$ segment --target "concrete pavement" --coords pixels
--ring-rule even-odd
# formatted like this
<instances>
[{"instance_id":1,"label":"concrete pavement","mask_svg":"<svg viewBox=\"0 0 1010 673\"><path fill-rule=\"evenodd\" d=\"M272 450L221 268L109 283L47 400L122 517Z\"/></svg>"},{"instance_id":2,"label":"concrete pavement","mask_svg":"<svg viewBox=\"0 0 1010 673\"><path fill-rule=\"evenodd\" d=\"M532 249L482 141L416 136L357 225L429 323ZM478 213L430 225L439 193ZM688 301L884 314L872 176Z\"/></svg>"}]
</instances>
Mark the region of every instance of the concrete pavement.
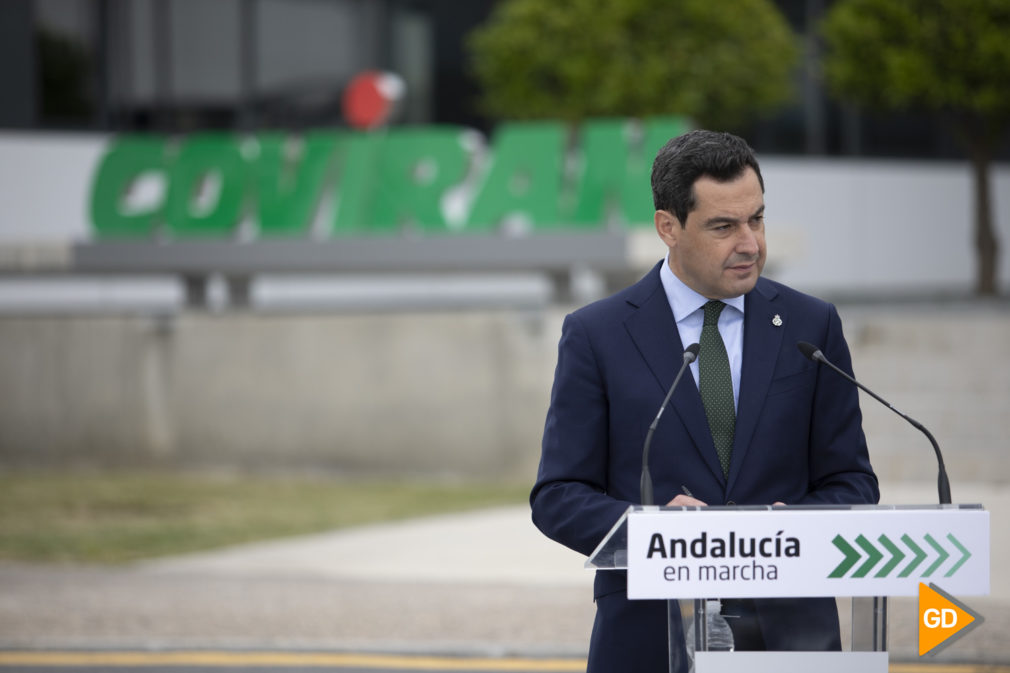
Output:
<instances>
[{"instance_id":1,"label":"concrete pavement","mask_svg":"<svg viewBox=\"0 0 1010 673\"><path fill-rule=\"evenodd\" d=\"M591 596L592 572L583 569L584 558L547 540L531 525L527 507L511 507L406 521L255 544L116 567L48 566L0 563L0 648L182 648L297 649L420 653L480 656L584 656L594 612ZM939 656L949 661L1010 663L1010 578L1000 571L1010 564L1010 540L1004 532L1010 511L1010 485L954 483L955 502L982 502L992 514L992 596L965 600L987 618L983 626ZM915 659L915 599L896 599L890 603L892 659ZM884 483L882 503L915 504L936 502L933 483Z\"/></svg>"}]
</instances>

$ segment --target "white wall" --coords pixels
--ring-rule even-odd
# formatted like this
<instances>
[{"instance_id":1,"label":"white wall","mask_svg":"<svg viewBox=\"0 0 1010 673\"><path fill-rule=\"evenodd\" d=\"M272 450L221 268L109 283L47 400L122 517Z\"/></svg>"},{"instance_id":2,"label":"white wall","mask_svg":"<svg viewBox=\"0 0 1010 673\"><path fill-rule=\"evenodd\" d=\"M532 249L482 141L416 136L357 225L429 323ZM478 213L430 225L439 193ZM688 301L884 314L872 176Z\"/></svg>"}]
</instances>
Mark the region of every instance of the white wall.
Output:
<instances>
[{"instance_id":1,"label":"white wall","mask_svg":"<svg viewBox=\"0 0 1010 673\"><path fill-rule=\"evenodd\" d=\"M850 292L916 289L970 289L974 282L974 206L970 169L967 162L928 162L767 158L761 163L766 185L767 225L770 261L778 280L813 291L840 289ZM994 217L1003 246L1010 242L1010 167L999 164L993 172ZM1004 287L1009 287L1010 255L1003 254L998 271Z\"/></svg>"},{"instance_id":2,"label":"white wall","mask_svg":"<svg viewBox=\"0 0 1010 673\"><path fill-rule=\"evenodd\" d=\"M761 162L766 185L769 275L810 292L839 291L857 293L900 292L908 290L954 291L971 289L974 281L973 214L971 178L967 162L926 162L768 157ZM82 241L90 237L87 212L92 173L108 139L103 135L0 133L0 244ZM1005 251L998 264L1002 288L1010 288L1010 165L1000 164L993 170L992 187L997 234ZM647 246L646 256L663 254L658 244L654 252Z\"/></svg>"},{"instance_id":3,"label":"white wall","mask_svg":"<svg viewBox=\"0 0 1010 673\"><path fill-rule=\"evenodd\" d=\"M104 152L108 136L95 134L69 134L0 132L0 245L23 242L34 243L60 243L85 240L89 237L88 206L93 171Z\"/></svg>"}]
</instances>

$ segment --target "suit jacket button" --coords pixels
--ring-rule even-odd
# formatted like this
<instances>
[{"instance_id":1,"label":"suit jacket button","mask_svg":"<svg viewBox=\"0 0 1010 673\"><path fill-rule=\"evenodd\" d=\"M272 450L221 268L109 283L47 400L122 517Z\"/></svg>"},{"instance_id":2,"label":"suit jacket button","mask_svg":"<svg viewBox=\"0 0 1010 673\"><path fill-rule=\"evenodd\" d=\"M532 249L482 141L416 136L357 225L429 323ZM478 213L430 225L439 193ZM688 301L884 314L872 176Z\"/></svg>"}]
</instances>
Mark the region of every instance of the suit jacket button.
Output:
<instances>
[{"instance_id":1,"label":"suit jacket button","mask_svg":"<svg viewBox=\"0 0 1010 673\"><path fill-rule=\"evenodd\" d=\"M730 500L726 502L727 507L728 506L734 506L736 505L735 501Z\"/></svg>"}]
</instances>

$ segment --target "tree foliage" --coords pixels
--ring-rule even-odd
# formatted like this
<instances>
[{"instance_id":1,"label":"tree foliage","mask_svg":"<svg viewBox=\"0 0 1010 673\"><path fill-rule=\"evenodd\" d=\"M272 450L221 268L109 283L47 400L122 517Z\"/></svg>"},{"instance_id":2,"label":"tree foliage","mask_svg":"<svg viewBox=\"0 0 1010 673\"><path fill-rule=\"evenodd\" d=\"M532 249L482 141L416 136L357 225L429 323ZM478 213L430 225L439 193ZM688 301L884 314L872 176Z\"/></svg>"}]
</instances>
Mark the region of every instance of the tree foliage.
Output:
<instances>
[{"instance_id":1,"label":"tree foliage","mask_svg":"<svg viewBox=\"0 0 1010 673\"><path fill-rule=\"evenodd\" d=\"M825 64L825 71L830 85L843 96L874 107L887 108L925 107L962 116L970 115L993 131L1005 126L1010 114L1010 3L1006 0L933 0L912 3L894 2L890 0L844 0L833 7L823 26L830 52Z\"/></svg>"},{"instance_id":2,"label":"tree foliage","mask_svg":"<svg viewBox=\"0 0 1010 673\"><path fill-rule=\"evenodd\" d=\"M914 108L932 110L942 115L954 129L971 159L975 182L976 215L975 242L979 260L976 290L983 294L996 293L995 273L998 247L992 224L988 174L995 145L1010 125L1010 10L1009 0L925 0L909 3L887 0L839 0L828 14L822 28L829 48L824 70L830 87L840 96L867 107L886 109Z\"/></svg>"},{"instance_id":3,"label":"tree foliage","mask_svg":"<svg viewBox=\"0 0 1010 673\"><path fill-rule=\"evenodd\" d=\"M587 117L685 115L710 128L732 128L787 101L791 95L791 72L797 56L797 40L778 10L767 0L735 0L731 5L705 0L674 0L658 3L647 0L572 0L556 3L539 0L503 0L487 23L470 35L469 46L475 73L483 87L482 108L493 117L520 119L557 118L576 121Z\"/></svg>"}]
</instances>

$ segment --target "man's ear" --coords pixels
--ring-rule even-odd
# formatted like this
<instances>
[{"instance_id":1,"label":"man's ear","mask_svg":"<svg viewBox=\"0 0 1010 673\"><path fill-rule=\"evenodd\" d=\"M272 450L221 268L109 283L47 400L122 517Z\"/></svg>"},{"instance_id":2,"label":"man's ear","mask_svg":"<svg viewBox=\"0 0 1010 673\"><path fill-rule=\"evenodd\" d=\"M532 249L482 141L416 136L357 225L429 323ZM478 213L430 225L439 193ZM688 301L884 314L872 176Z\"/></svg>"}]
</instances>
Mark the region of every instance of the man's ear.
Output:
<instances>
[{"instance_id":1,"label":"man's ear","mask_svg":"<svg viewBox=\"0 0 1010 673\"><path fill-rule=\"evenodd\" d=\"M654 216L654 221L656 230L659 236L667 246L671 248L675 246L681 230L680 222L673 214L668 211L662 210L656 210Z\"/></svg>"}]
</instances>

